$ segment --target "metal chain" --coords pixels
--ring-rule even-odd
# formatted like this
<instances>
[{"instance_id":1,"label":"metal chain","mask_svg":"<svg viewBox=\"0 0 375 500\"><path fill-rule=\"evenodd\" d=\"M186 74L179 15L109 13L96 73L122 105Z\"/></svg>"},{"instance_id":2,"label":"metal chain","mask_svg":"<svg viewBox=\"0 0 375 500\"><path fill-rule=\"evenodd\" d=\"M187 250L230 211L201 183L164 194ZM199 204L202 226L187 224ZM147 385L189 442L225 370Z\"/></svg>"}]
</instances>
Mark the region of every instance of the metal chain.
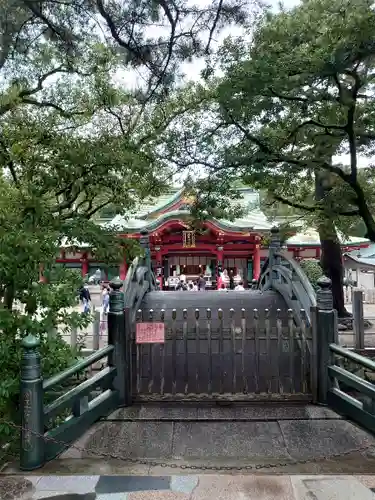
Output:
<instances>
[{"instance_id":1,"label":"metal chain","mask_svg":"<svg viewBox=\"0 0 375 500\"><path fill-rule=\"evenodd\" d=\"M66 449L70 448L85 454L90 454L106 458L120 460L134 464L166 468L190 470L225 471L234 471L253 470L272 469L318 462L330 460L347 456L353 453L363 452L372 448L375 448L374 444L370 444L348 450L343 452L330 455L307 459L296 460L292 460L285 462L237 466L196 465L192 465L173 463L166 463L150 460L127 457L112 453L97 451L90 449L83 448L73 444L68 444L51 437L31 431L8 421L0 420L0 422L16 429L19 431L25 430L35 436L62 446Z\"/></svg>"}]
</instances>

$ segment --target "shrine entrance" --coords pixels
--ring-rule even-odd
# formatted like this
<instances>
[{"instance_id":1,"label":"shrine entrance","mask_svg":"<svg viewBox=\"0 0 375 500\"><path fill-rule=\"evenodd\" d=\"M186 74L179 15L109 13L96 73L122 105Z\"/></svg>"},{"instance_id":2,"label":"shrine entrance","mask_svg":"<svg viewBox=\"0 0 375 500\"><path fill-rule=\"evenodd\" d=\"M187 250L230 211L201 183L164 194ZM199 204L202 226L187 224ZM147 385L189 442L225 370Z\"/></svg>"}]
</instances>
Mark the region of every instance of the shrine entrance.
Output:
<instances>
[{"instance_id":1,"label":"shrine entrance","mask_svg":"<svg viewBox=\"0 0 375 500\"><path fill-rule=\"evenodd\" d=\"M196 281L200 275L205 276L207 282L216 282L217 266L217 261L215 256L207 254L206 255L186 253L182 253L180 254L168 255L164 257L163 263L164 279L164 288L167 289L173 287L174 282L173 278L178 279L181 274L185 276L187 282L192 281Z\"/></svg>"}]
</instances>

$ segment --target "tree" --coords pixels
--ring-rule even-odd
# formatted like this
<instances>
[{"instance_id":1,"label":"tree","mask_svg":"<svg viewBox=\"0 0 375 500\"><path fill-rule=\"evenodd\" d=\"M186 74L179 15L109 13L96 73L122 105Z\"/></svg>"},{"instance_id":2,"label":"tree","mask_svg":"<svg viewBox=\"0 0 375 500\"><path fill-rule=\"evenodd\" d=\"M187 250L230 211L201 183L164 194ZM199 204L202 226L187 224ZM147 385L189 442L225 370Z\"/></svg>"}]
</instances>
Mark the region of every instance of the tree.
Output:
<instances>
[{"instance_id":1,"label":"tree","mask_svg":"<svg viewBox=\"0 0 375 500\"><path fill-rule=\"evenodd\" d=\"M304 211L308 220L318 227L322 241L324 270L334 281L335 305L341 315L345 314L342 292L342 270L339 244L336 229L345 230L355 220L361 219L366 227L366 236L375 242L375 225L372 202L373 180L371 172L360 172L358 166L360 155L370 155L373 149L374 127L373 79L374 75L373 56L375 48L372 35L375 22L375 16L371 2L364 0L339 2L322 0L306 0L296 8L276 14L268 12L255 28L252 42L227 39L218 57L224 77L213 78L197 89L197 94L206 98L194 117L187 119L190 129L184 131L183 150L179 155L186 166L200 163L206 170L219 176L239 177L252 186L265 189L272 194L275 200ZM335 160L336 154L349 152L350 164L346 166ZM177 138L168 151L171 159L177 155Z\"/></svg>"},{"instance_id":2,"label":"tree","mask_svg":"<svg viewBox=\"0 0 375 500\"><path fill-rule=\"evenodd\" d=\"M76 303L76 290L80 284L80 278L54 266L61 243L68 241L73 250L79 243L86 243L95 258L109 263L118 262L125 252L129 259L141 250L129 241L119 239L115 228L100 227L92 221L97 213L108 206L128 214L139 201L164 189L172 172L167 162L155 153L164 141L163 132L183 110L185 103L172 107L162 101L179 81L179 63L204 54L209 58L213 36L225 23L245 20L243 10L236 3L213 1L203 8L184 2L158 1L154 2L120 1L104 4L101 0L68 2L21 0L4 0L2 4L0 68L1 81L0 94L0 318L1 341L0 346L4 369L9 374L0 381L0 419L17 420L21 339L29 332L41 338L45 375L55 373L73 361L75 355L59 337L51 341L46 334L53 328L86 325L91 318L75 313L68 313L68 308ZM123 80L131 77L129 70L139 74L141 81L124 87ZM47 284L38 280L41 268L46 276L53 274L54 281ZM0 438L11 431L4 422L0 422Z\"/></svg>"}]
</instances>

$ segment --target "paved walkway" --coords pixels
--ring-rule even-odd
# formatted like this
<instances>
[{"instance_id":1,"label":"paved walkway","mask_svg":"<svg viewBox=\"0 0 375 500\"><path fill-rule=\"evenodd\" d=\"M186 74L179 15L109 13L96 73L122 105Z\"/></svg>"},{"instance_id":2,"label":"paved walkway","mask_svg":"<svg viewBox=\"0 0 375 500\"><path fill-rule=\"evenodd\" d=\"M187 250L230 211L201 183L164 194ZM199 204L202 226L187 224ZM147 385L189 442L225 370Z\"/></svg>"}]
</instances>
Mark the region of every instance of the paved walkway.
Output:
<instances>
[{"instance_id":1,"label":"paved walkway","mask_svg":"<svg viewBox=\"0 0 375 500\"><path fill-rule=\"evenodd\" d=\"M160 408L146 405L117 410L105 420L98 422L58 458L47 464L40 470L38 474L127 475L157 476L180 474L206 474L234 472L244 474L262 473L285 474L375 474L375 437L340 417L330 409L308 405L304 406L267 405L236 407L193 408L165 406ZM17 474L17 464L11 464L3 471L9 474Z\"/></svg>"},{"instance_id":2,"label":"paved walkway","mask_svg":"<svg viewBox=\"0 0 375 500\"><path fill-rule=\"evenodd\" d=\"M32 476L24 477L0 476L0 492L2 500L38 500L42 499L67 500L232 500L375 500L375 476L318 476L286 475L282 476L262 475L233 476L229 475L151 476Z\"/></svg>"}]
</instances>

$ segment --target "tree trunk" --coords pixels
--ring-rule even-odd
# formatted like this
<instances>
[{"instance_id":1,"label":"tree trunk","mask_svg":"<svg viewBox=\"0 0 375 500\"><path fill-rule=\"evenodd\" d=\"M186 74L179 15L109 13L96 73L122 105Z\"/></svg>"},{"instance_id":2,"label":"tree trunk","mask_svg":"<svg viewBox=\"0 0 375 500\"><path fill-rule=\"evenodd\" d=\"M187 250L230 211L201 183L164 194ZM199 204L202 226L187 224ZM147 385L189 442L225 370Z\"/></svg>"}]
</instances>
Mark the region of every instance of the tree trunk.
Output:
<instances>
[{"instance_id":1,"label":"tree trunk","mask_svg":"<svg viewBox=\"0 0 375 500\"><path fill-rule=\"evenodd\" d=\"M341 247L337 232L332 219L328 217L323 216L318 225L318 229L321 245L321 265L324 273L332 282L333 306L337 311L340 318L352 316L346 309L344 303L344 297L343 282L344 274ZM315 173L315 194L316 200L320 200L324 198L325 192L329 184L329 179L327 179L327 172L320 171Z\"/></svg>"},{"instance_id":2,"label":"tree trunk","mask_svg":"<svg viewBox=\"0 0 375 500\"><path fill-rule=\"evenodd\" d=\"M324 228L319 228L319 233L321 244L321 265L324 273L332 282L333 306L338 312L338 317L346 317L350 316L344 305L343 276L344 278L342 259L341 245L340 245L339 241L331 239L326 239L325 235L326 233L326 225L330 224L333 226L332 221L327 221ZM334 227L333 228L337 237L337 234Z\"/></svg>"}]
</instances>

